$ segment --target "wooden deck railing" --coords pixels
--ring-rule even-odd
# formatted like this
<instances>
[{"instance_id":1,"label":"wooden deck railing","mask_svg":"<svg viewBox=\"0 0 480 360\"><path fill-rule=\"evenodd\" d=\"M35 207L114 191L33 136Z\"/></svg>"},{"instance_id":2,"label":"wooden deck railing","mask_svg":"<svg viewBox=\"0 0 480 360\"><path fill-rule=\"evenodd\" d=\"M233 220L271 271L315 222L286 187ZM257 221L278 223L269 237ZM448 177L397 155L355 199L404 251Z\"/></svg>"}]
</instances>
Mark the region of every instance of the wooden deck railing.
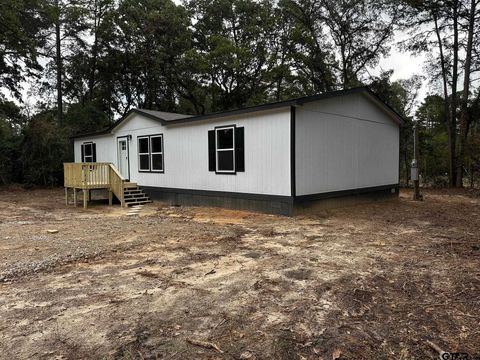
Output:
<instances>
[{"instance_id":1,"label":"wooden deck railing","mask_svg":"<svg viewBox=\"0 0 480 360\"><path fill-rule=\"evenodd\" d=\"M85 191L93 189L106 189L113 193L120 201L122 206L125 206L124 197L124 187L126 180L111 163L64 163L64 185L66 189L71 188L84 190L84 198L85 196ZM108 197L112 197L110 193Z\"/></svg>"},{"instance_id":2,"label":"wooden deck railing","mask_svg":"<svg viewBox=\"0 0 480 360\"><path fill-rule=\"evenodd\" d=\"M124 178L112 164L111 163L109 169L110 189L120 201L122 207L125 206L124 193L124 188L126 179Z\"/></svg>"}]
</instances>

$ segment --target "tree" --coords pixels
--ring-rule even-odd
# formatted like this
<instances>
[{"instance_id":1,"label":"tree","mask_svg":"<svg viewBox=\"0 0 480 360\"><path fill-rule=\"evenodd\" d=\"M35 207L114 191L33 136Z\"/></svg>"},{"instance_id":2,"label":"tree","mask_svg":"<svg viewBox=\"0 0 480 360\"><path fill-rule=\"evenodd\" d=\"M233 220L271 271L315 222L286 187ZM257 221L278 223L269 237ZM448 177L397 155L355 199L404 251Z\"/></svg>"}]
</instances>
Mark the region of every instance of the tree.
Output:
<instances>
[{"instance_id":1,"label":"tree","mask_svg":"<svg viewBox=\"0 0 480 360\"><path fill-rule=\"evenodd\" d=\"M187 54L189 64L195 64L196 73L195 77L198 83L208 94L208 111L216 111L256 104L266 101L271 95L281 97L283 82L285 75L285 58L282 45L283 36L275 4L269 0L258 1L248 0L194 0L187 5L192 14L193 38L193 49Z\"/></svg>"},{"instance_id":2,"label":"tree","mask_svg":"<svg viewBox=\"0 0 480 360\"><path fill-rule=\"evenodd\" d=\"M42 55L47 58L47 82L42 83L48 91L52 87L48 78L53 73L55 77L56 100L57 106L57 121L60 126L63 124L64 102L64 62L77 46L82 46L85 40L83 36L86 28L84 19L86 15L85 4L80 0L69 1L65 0L44 0L43 5L43 11L46 15L49 27L43 33L44 44Z\"/></svg>"},{"instance_id":3,"label":"tree","mask_svg":"<svg viewBox=\"0 0 480 360\"><path fill-rule=\"evenodd\" d=\"M465 147L466 147L464 162L465 169L468 169L470 185L473 188L475 181L475 175L480 175L480 88L477 88L473 95L473 98L470 102L468 107L469 131L470 133L466 141Z\"/></svg>"},{"instance_id":4,"label":"tree","mask_svg":"<svg viewBox=\"0 0 480 360\"><path fill-rule=\"evenodd\" d=\"M112 35L115 29L113 21L115 16L115 8L113 0L89 0L84 5L84 12L82 18L85 29L84 33L85 41L77 42L75 47L72 48L69 56L68 61L65 65L65 92L72 101L84 104L84 103L97 100L96 95L97 85L101 84L103 71L108 73L107 69L102 68L100 63L103 58L111 47L111 43L114 39Z\"/></svg>"},{"instance_id":5,"label":"tree","mask_svg":"<svg viewBox=\"0 0 480 360\"><path fill-rule=\"evenodd\" d=\"M55 117L55 112L50 110L40 112L30 119L27 126L23 130L20 159L22 165L23 181L28 184L53 185L58 185L63 176L63 162L67 162L69 155L69 142L67 133L65 129L59 127Z\"/></svg>"},{"instance_id":6,"label":"tree","mask_svg":"<svg viewBox=\"0 0 480 360\"><path fill-rule=\"evenodd\" d=\"M38 63L38 47L42 45L42 38L37 35L44 25L44 20L39 11L39 5L37 0L2 0L0 3L0 87L9 91L18 99L20 99L20 83L30 76L35 76L40 67Z\"/></svg>"},{"instance_id":7,"label":"tree","mask_svg":"<svg viewBox=\"0 0 480 360\"><path fill-rule=\"evenodd\" d=\"M381 56L387 55L390 49L389 41L392 37L397 18L397 12L392 10L389 14L386 1L354 0L343 0L337 1L321 0L320 20L329 28L328 33L335 45L338 61L337 71L341 80L341 85L343 89L359 85L363 74L370 68L377 64Z\"/></svg>"},{"instance_id":8,"label":"tree","mask_svg":"<svg viewBox=\"0 0 480 360\"><path fill-rule=\"evenodd\" d=\"M283 21L284 25L289 31L286 43L288 53L289 64L292 69L295 81L300 92L306 95L331 91L337 87L337 78L334 70L336 60L335 59L333 45L326 33L324 23L319 21L319 10L316 2L309 0L281 0L279 5L283 14Z\"/></svg>"},{"instance_id":9,"label":"tree","mask_svg":"<svg viewBox=\"0 0 480 360\"><path fill-rule=\"evenodd\" d=\"M20 108L12 102L2 101L0 104L0 183L5 184L13 180L19 180L21 176L19 169L18 162L20 148L21 134L21 129L25 122L25 118L21 113Z\"/></svg>"},{"instance_id":10,"label":"tree","mask_svg":"<svg viewBox=\"0 0 480 360\"><path fill-rule=\"evenodd\" d=\"M468 105L470 94L470 78L472 71L472 64L479 61L474 44L479 42L478 37L479 0L439 0L435 1L417 0L404 0L403 26L410 31L411 38L405 43L406 47L417 52L423 52L432 53L432 49L436 49L438 53L431 57L430 68L431 79L434 83L440 77L443 89L445 125L448 132L449 142L449 170L450 186L462 186L463 170L463 163L465 155L465 143L468 133ZM463 74L463 89L460 94L457 89L457 85ZM460 134L458 137L457 118L460 118Z\"/></svg>"},{"instance_id":11,"label":"tree","mask_svg":"<svg viewBox=\"0 0 480 360\"><path fill-rule=\"evenodd\" d=\"M473 50L474 43L478 42L480 38L480 27L478 24L480 21L480 0L470 0L470 7L466 9L464 17L466 18L466 35L465 60L463 65L464 69L463 89L461 97L460 113L459 118L460 125L459 138L459 147L457 163L456 184L457 187L463 187L463 175L464 171L467 142L467 138L471 122L471 118L469 110L469 103L472 66L472 59L474 55ZM473 40L476 35L477 41Z\"/></svg>"},{"instance_id":12,"label":"tree","mask_svg":"<svg viewBox=\"0 0 480 360\"><path fill-rule=\"evenodd\" d=\"M120 3L113 19L113 26L108 43L103 40L106 51L99 61L106 72L109 76L102 79L112 93L110 105L115 113L124 114L133 107L156 109L167 111L176 111L178 102L175 83L176 66L182 56L189 47L189 41L190 37L188 28L189 20L188 15L184 8L175 4L169 0L145 0L139 1L125 0Z\"/></svg>"},{"instance_id":13,"label":"tree","mask_svg":"<svg viewBox=\"0 0 480 360\"><path fill-rule=\"evenodd\" d=\"M314 92L329 90L336 87L347 88L359 85L369 79L368 69L376 65L381 57L389 53L389 41L392 37L398 13L387 6L387 1L359 0L342 0L338 1L324 0L319 1L309 0L285 0L280 4L291 16L293 23L295 41L298 45L297 52L294 56L296 68L312 83L316 86ZM323 83L323 88L319 87Z\"/></svg>"},{"instance_id":14,"label":"tree","mask_svg":"<svg viewBox=\"0 0 480 360\"><path fill-rule=\"evenodd\" d=\"M416 111L415 116L419 125L419 145L421 160L419 164L425 182L429 182L433 185L439 186L448 184L448 177L445 182L445 176L448 172L448 136L444 126L445 110L443 105L444 101L443 97L436 95L429 95L423 101Z\"/></svg>"},{"instance_id":15,"label":"tree","mask_svg":"<svg viewBox=\"0 0 480 360\"><path fill-rule=\"evenodd\" d=\"M113 0L89 0L85 5L85 15L83 19L86 28L85 35L86 41L79 42L72 49L64 68L65 75L64 86L64 92L70 103L65 118L74 113L79 117L76 125L74 119L65 119L76 131L82 128L86 121L90 123L90 131L94 131L104 126L106 122L112 122L115 116L113 104L114 95L113 78L115 72L109 67L110 55L115 44L115 28L116 8ZM92 117L87 121L85 117ZM96 125L92 120L97 121Z\"/></svg>"}]
</instances>

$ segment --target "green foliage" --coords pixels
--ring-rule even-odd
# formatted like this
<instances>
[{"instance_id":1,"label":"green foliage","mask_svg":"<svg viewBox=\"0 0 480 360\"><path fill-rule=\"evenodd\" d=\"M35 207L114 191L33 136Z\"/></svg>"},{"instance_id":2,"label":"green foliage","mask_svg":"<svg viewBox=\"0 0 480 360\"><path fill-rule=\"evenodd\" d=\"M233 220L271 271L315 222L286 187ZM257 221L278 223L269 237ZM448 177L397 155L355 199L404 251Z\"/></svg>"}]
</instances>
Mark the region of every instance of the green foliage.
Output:
<instances>
[{"instance_id":1,"label":"green foliage","mask_svg":"<svg viewBox=\"0 0 480 360\"><path fill-rule=\"evenodd\" d=\"M20 112L20 109L12 102L0 102L0 184L3 184L20 179L21 174L18 162L21 138L20 133L21 126L23 125L24 119Z\"/></svg>"},{"instance_id":2,"label":"green foliage","mask_svg":"<svg viewBox=\"0 0 480 360\"><path fill-rule=\"evenodd\" d=\"M390 51L389 42L393 35L397 14L396 8L389 5L389 1L379 0L282 0L279 5L287 15L288 22L291 28L290 45L293 64L298 73L303 86L312 87L311 92L322 92L337 87L347 88L361 85L370 68L378 64L379 59Z\"/></svg>"},{"instance_id":3,"label":"green foliage","mask_svg":"<svg viewBox=\"0 0 480 360\"><path fill-rule=\"evenodd\" d=\"M189 19L185 8L175 5L171 0L125 0L120 3L113 20L116 36L114 40L115 47L101 61L105 63L113 73L113 81L111 85L114 101L113 106L116 111L123 114L133 107L153 109L161 109L165 111L175 111L177 106L176 101L176 94L174 90L177 71L177 66L182 56L190 47Z\"/></svg>"},{"instance_id":4,"label":"green foliage","mask_svg":"<svg viewBox=\"0 0 480 360\"><path fill-rule=\"evenodd\" d=\"M332 90L337 86L338 80L336 77L334 69L337 65L334 52L334 48L320 21L317 7L315 1L305 0L300 1L288 0L281 0L279 4L282 15L282 21L287 30L284 41L287 49L287 58L294 72L295 85L301 93L308 95Z\"/></svg>"},{"instance_id":5,"label":"green foliage","mask_svg":"<svg viewBox=\"0 0 480 360\"><path fill-rule=\"evenodd\" d=\"M37 62L38 48L43 43L42 38L37 35L44 24L44 19L37 0L2 0L0 3L0 88L7 89L16 97L20 97L19 84L26 76L35 74L35 71L40 68Z\"/></svg>"},{"instance_id":6,"label":"green foliage","mask_svg":"<svg viewBox=\"0 0 480 360\"><path fill-rule=\"evenodd\" d=\"M445 120L445 115L444 100L441 96L437 95L428 95L423 101L419 108L417 109L416 114L417 119L425 128L434 129L440 130L445 127L444 118Z\"/></svg>"},{"instance_id":7,"label":"green foliage","mask_svg":"<svg viewBox=\"0 0 480 360\"><path fill-rule=\"evenodd\" d=\"M64 130L71 135L93 132L106 128L111 125L111 121L108 118L106 113L100 110L98 106L90 102L83 104L78 104L78 103L70 105L65 115L65 123L66 129Z\"/></svg>"},{"instance_id":8,"label":"green foliage","mask_svg":"<svg viewBox=\"0 0 480 360\"><path fill-rule=\"evenodd\" d=\"M419 130L419 155L421 160L419 166L425 181L428 183L431 182L435 182L439 178L448 176L448 135L443 131L437 131L422 127Z\"/></svg>"},{"instance_id":9,"label":"green foliage","mask_svg":"<svg viewBox=\"0 0 480 360\"><path fill-rule=\"evenodd\" d=\"M193 65L194 73L198 85L206 91L210 100L202 111L216 111L229 109L261 103L266 101L274 84L281 83L285 69L282 65L282 28L278 18L278 13L273 2L269 0L258 1L248 0L195 0L188 3L188 8L191 12L194 20L193 29L193 49L186 54L186 63Z\"/></svg>"},{"instance_id":10,"label":"green foliage","mask_svg":"<svg viewBox=\"0 0 480 360\"><path fill-rule=\"evenodd\" d=\"M23 132L23 140L21 146L21 152L20 159L23 166L23 181L28 184L54 185L58 185L63 177L63 163L69 160L69 140L66 130L58 127L55 117L55 113L51 111L44 111L34 116L29 122Z\"/></svg>"},{"instance_id":11,"label":"green foliage","mask_svg":"<svg viewBox=\"0 0 480 360\"><path fill-rule=\"evenodd\" d=\"M425 98L415 113L419 126L419 155L421 159L419 166L425 182L434 186L439 186L448 181L448 138L444 121L445 117L444 110L444 99L437 95L430 95Z\"/></svg>"}]
</instances>

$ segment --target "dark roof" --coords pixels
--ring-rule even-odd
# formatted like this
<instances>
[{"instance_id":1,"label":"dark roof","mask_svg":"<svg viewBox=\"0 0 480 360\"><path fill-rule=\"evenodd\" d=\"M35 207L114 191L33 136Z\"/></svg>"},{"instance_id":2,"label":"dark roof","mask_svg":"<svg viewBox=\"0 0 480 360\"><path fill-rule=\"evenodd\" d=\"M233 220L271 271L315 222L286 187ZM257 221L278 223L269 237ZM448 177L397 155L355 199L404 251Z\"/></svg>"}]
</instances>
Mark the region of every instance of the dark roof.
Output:
<instances>
[{"instance_id":1,"label":"dark roof","mask_svg":"<svg viewBox=\"0 0 480 360\"><path fill-rule=\"evenodd\" d=\"M136 109L137 111L138 112L156 117L165 121L170 121L185 118L191 117L191 115L180 114L176 113L159 111L142 109Z\"/></svg>"},{"instance_id":2,"label":"dark roof","mask_svg":"<svg viewBox=\"0 0 480 360\"><path fill-rule=\"evenodd\" d=\"M274 102L237 109L201 115L189 115L165 112L141 109L133 109L107 129L102 131L74 136L73 138L77 138L90 136L101 135L110 133L113 129L119 125L132 113L137 113L158 121L163 125L169 125L214 119L246 113L254 112L299 105L311 102L329 98L357 93L363 93L368 95L388 112L399 125L403 125L404 121L402 117L391 107L386 103L375 93L367 87L358 87L355 88L302 97L283 101Z\"/></svg>"}]
</instances>

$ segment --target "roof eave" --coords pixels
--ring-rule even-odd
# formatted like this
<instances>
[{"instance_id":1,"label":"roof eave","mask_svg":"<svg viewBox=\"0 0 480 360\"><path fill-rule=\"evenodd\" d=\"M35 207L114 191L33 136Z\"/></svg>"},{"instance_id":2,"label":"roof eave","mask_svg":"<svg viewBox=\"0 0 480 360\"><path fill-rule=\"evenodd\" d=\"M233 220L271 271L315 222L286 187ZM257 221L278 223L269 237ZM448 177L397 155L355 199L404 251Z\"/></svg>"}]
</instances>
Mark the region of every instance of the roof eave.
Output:
<instances>
[{"instance_id":1,"label":"roof eave","mask_svg":"<svg viewBox=\"0 0 480 360\"><path fill-rule=\"evenodd\" d=\"M152 114L145 112L140 109L132 109L124 116L107 129L100 132L73 136L70 138L79 138L102 135L110 133L118 126L126 120L131 113L136 113L159 122L165 126L200 121L216 119L248 113L284 108L292 106L300 106L307 103L349 94L360 93L365 93L378 103L391 117L391 118L401 126L405 123L404 118L374 92L369 88L364 86L344 90L340 90L323 94L315 95L289 100L259 105L238 109L204 115L190 116L184 118L168 121Z\"/></svg>"},{"instance_id":2,"label":"roof eave","mask_svg":"<svg viewBox=\"0 0 480 360\"><path fill-rule=\"evenodd\" d=\"M278 102L254 106L238 109L220 112L203 115L192 116L181 119L173 120L166 122L165 125L170 125L201 121L208 120L216 119L249 113L289 107L296 104L296 100L288 100L286 101Z\"/></svg>"},{"instance_id":3,"label":"roof eave","mask_svg":"<svg viewBox=\"0 0 480 360\"><path fill-rule=\"evenodd\" d=\"M108 128L104 130L96 132L81 134L69 137L72 139L75 139L93 136L105 135L106 134L112 133L112 131L127 119L132 113L136 113L149 118L156 121L160 122L164 126L167 122L163 119L154 115L141 111L143 110L135 109L131 109L121 118L114 123Z\"/></svg>"},{"instance_id":4,"label":"roof eave","mask_svg":"<svg viewBox=\"0 0 480 360\"><path fill-rule=\"evenodd\" d=\"M373 91L369 88L367 86L368 95L369 95L381 105L382 105L385 110L390 114L393 120L397 122L399 126L404 126L405 124L405 119L394 109L387 103L383 100Z\"/></svg>"},{"instance_id":5,"label":"roof eave","mask_svg":"<svg viewBox=\"0 0 480 360\"><path fill-rule=\"evenodd\" d=\"M96 132L84 133L71 136L69 138L74 140L75 139L79 139L88 137L99 136L110 134L110 132L107 128L107 130L98 131Z\"/></svg>"},{"instance_id":6,"label":"roof eave","mask_svg":"<svg viewBox=\"0 0 480 360\"><path fill-rule=\"evenodd\" d=\"M323 94L309 96L297 99L297 104L300 105L311 102L335 97L343 95L348 95L358 93L363 93L368 95L380 105L391 117L391 118L401 126L403 126L405 122L403 118L400 114L384 101L373 91L367 86L361 86L363 87L358 87L344 90L340 90Z\"/></svg>"}]
</instances>

